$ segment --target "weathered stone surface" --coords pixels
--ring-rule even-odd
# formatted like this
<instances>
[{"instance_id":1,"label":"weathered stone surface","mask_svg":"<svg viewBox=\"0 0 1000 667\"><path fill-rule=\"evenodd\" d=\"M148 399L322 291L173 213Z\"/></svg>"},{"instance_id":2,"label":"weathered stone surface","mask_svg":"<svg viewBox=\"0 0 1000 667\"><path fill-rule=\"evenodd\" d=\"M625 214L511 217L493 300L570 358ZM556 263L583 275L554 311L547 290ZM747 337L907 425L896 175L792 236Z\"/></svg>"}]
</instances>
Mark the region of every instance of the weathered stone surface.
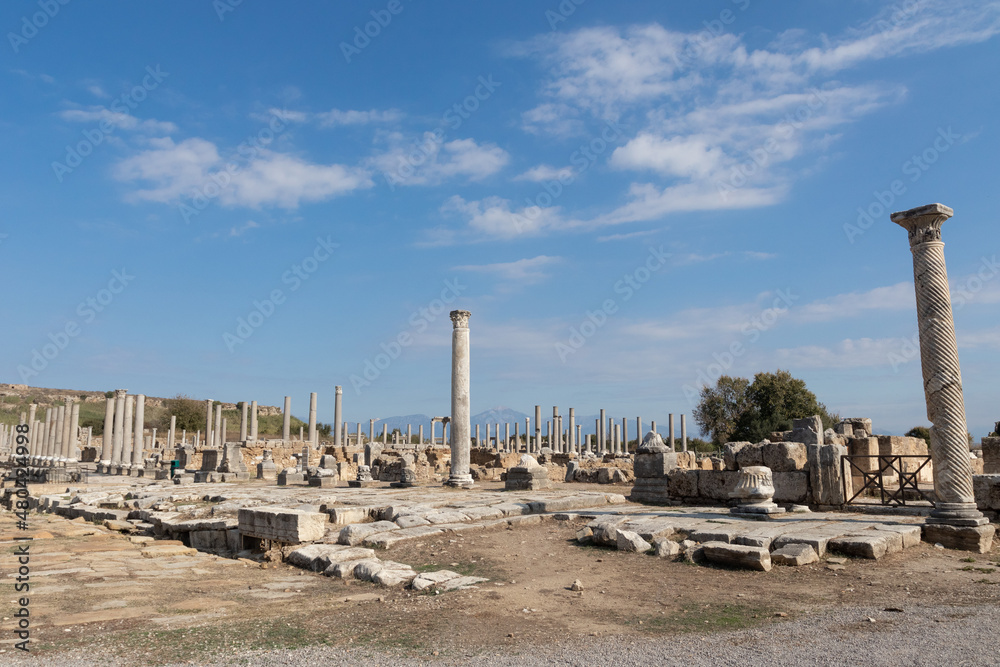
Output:
<instances>
[{"instance_id":1,"label":"weathered stone surface","mask_svg":"<svg viewBox=\"0 0 1000 667\"><path fill-rule=\"evenodd\" d=\"M597 482L600 484L611 484L626 483L628 479L627 475L620 469L612 467L603 467L598 470L598 477Z\"/></svg>"},{"instance_id":2,"label":"weathered stone surface","mask_svg":"<svg viewBox=\"0 0 1000 667\"><path fill-rule=\"evenodd\" d=\"M327 525L327 514L275 507L257 507L255 508L240 508L239 513L239 532L244 535L291 544L314 541L324 537Z\"/></svg>"},{"instance_id":3,"label":"weathered stone surface","mask_svg":"<svg viewBox=\"0 0 1000 667\"><path fill-rule=\"evenodd\" d=\"M699 494L702 498L725 502L728 502L731 493L735 486L738 476L738 472L726 471L708 471L702 470L698 472L698 486Z\"/></svg>"},{"instance_id":4,"label":"weathered stone surface","mask_svg":"<svg viewBox=\"0 0 1000 667\"><path fill-rule=\"evenodd\" d=\"M982 511L995 511L1000 510L1000 474L973 475L973 487L977 508Z\"/></svg>"},{"instance_id":5,"label":"weathered stone surface","mask_svg":"<svg viewBox=\"0 0 1000 667\"><path fill-rule=\"evenodd\" d=\"M455 572L446 570L423 573L414 578L411 583L411 589L418 591L422 591L431 588L438 587L448 581L459 578L461 575Z\"/></svg>"},{"instance_id":6,"label":"weathered stone surface","mask_svg":"<svg viewBox=\"0 0 1000 667\"><path fill-rule=\"evenodd\" d=\"M565 482L569 483L575 481L577 472L580 468L580 463L574 460L567 463L566 472L564 479Z\"/></svg>"},{"instance_id":7,"label":"weathered stone surface","mask_svg":"<svg viewBox=\"0 0 1000 667\"><path fill-rule=\"evenodd\" d=\"M995 526L991 524L980 526L954 526L943 524L933 524L929 523L923 525L923 541L931 543L939 543L947 548L982 553L987 553L991 547L995 531Z\"/></svg>"},{"instance_id":8,"label":"weathered stone surface","mask_svg":"<svg viewBox=\"0 0 1000 667\"><path fill-rule=\"evenodd\" d=\"M478 577L466 576L461 576L450 580L449 580L440 585L441 589L445 591L460 590L472 587L479 583L482 583L488 581L488 579Z\"/></svg>"},{"instance_id":9,"label":"weathered stone surface","mask_svg":"<svg viewBox=\"0 0 1000 667\"><path fill-rule=\"evenodd\" d=\"M825 443L821 416L815 415L814 416L792 420L792 432L785 440L796 442L800 442L806 445L822 445Z\"/></svg>"},{"instance_id":10,"label":"weathered stone surface","mask_svg":"<svg viewBox=\"0 0 1000 667\"><path fill-rule=\"evenodd\" d=\"M409 528L379 533L367 538L364 543L367 546L378 549L387 549L399 542L426 537L444 532L443 529L436 526L429 525L425 526L416 526Z\"/></svg>"},{"instance_id":11,"label":"weathered stone surface","mask_svg":"<svg viewBox=\"0 0 1000 667\"><path fill-rule=\"evenodd\" d=\"M720 526L702 527L689 533L689 539L699 543L712 542L731 543L736 535L740 532L741 527Z\"/></svg>"},{"instance_id":12,"label":"weathered stone surface","mask_svg":"<svg viewBox=\"0 0 1000 667\"><path fill-rule=\"evenodd\" d=\"M349 579L354 577L354 570L361 563L369 561L376 561L379 559L372 557L357 559L331 563L323 572L324 576L329 576L341 579Z\"/></svg>"},{"instance_id":13,"label":"weathered stone surface","mask_svg":"<svg viewBox=\"0 0 1000 667\"><path fill-rule=\"evenodd\" d=\"M616 545L619 551L644 553L652 548L650 544L635 532L631 531L618 530L616 536Z\"/></svg>"},{"instance_id":14,"label":"weathered stone surface","mask_svg":"<svg viewBox=\"0 0 1000 667\"><path fill-rule=\"evenodd\" d=\"M983 462L983 473L989 475L1000 474L1000 437L992 436L988 436L981 439L981 447Z\"/></svg>"},{"instance_id":15,"label":"weathered stone surface","mask_svg":"<svg viewBox=\"0 0 1000 667\"><path fill-rule=\"evenodd\" d=\"M414 514L409 514L407 515L400 515L395 519L395 523L401 528L408 528L416 526L429 525L431 523L421 516Z\"/></svg>"},{"instance_id":16,"label":"weathered stone surface","mask_svg":"<svg viewBox=\"0 0 1000 667\"><path fill-rule=\"evenodd\" d=\"M736 454L736 462L738 468L745 468L753 466L764 466L763 460L762 445L754 444L748 444L740 449Z\"/></svg>"},{"instance_id":17,"label":"weathered stone surface","mask_svg":"<svg viewBox=\"0 0 1000 667\"><path fill-rule=\"evenodd\" d=\"M722 455L726 470L733 471L738 470L737 457L738 452L747 446L751 446L753 443L745 442L729 442L724 445Z\"/></svg>"},{"instance_id":18,"label":"weathered stone surface","mask_svg":"<svg viewBox=\"0 0 1000 667\"><path fill-rule=\"evenodd\" d=\"M772 562L779 565L800 566L813 563L818 562L819 557L814 549L810 546L806 544L789 544L780 549L774 551L770 554Z\"/></svg>"},{"instance_id":19,"label":"weathered stone surface","mask_svg":"<svg viewBox=\"0 0 1000 667\"><path fill-rule=\"evenodd\" d=\"M663 537L668 537L674 534L676 530L676 521L668 517L659 518L661 517L648 518L644 517L638 519L628 520L619 527L623 530L629 530L635 532L648 541Z\"/></svg>"},{"instance_id":20,"label":"weathered stone surface","mask_svg":"<svg viewBox=\"0 0 1000 667\"><path fill-rule=\"evenodd\" d=\"M671 472L668 476L667 487L669 495L675 499L690 498L698 497L698 478L700 470L686 470L678 469Z\"/></svg>"},{"instance_id":21,"label":"weathered stone surface","mask_svg":"<svg viewBox=\"0 0 1000 667\"><path fill-rule=\"evenodd\" d=\"M818 556L822 557L826 552L828 543L832 536L827 533L816 531L804 531L797 533L793 533L779 536L773 540L772 545L775 549L780 549L788 545L795 544L805 544L812 547Z\"/></svg>"},{"instance_id":22,"label":"weathered stone surface","mask_svg":"<svg viewBox=\"0 0 1000 667\"><path fill-rule=\"evenodd\" d=\"M326 510L330 517L330 522L339 525L345 525L363 522L369 518L369 512L368 508L362 507L333 507Z\"/></svg>"},{"instance_id":23,"label":"weathered stone surface","mask_svg":"<svg viewBox=\"0 0 1000 667\"><path fill-rule=\"evenodd\" d=\"M842 456L847 454L847 448L839 445L820 445L808 444L807 449L810 486L813 504L834 506L843 505L845 501L844 490L844 478L842 472ZM852 485L847 477L848 494L850 494Z\"/></svg>"},{"instance_id":24,"label":"weathered stone surface","mask_svg":"<svg viewBox=\"0 0 1000 667\"><path fill-rule=\"evenodd\" d=\"M377 521L379 522L356 524L349 525L341 529L338 538L338 544L353 546L363 543L367 538L380 533L396 530L400 528L396 523L389 521Z\"/></svg>"},{"instance_id":25,"label":"weathered stone surface","mask_svg":"<svg viewBox=\"0 0 1000 667\"><path fill-rule=\"evenodd\" d=\"M678 455L673 452L649 452L636 454L633 468L635 477L638 478L650 477L655 478L662 478L678 466Z\"/></svg>"},{"instance_id":26,"label":"weathered stone surface","mask_svg":"<svg viewBox=\"0 0 1000 667\"><path fill-rule=\"evenodd\" d=\"M921 538L921 525L893 525L881 524L875 526L875 530L891 532L896 533L900 535L902 548L908 548L919 545Z\"/></svg>"},{"instance_id":27,"label":"weathered stone surface","mask_svg":"<svg viewBox=\"0 0 1000 667\"><path fill-rule=\"evenodd\" d=\"M605 545L616 545L618 527L626 521L626 517L620 516L603 516L588 523L587 527L592 530L592 542Z\"/></svg>"},{"instance_id":28,"label":"weathered stone surface","mask_svg":"<svg viewBox=\"0 0 1000 667\"><path fill-rule=\"evenodd\" d=\"M374 577L384 568L383 562L377 559L368 559L356 564L353 569L353 576L357 579L363 581L374 581Z\"/></svg>"},{"instance_id":29,"label":"weathered stone surface","mask_svg":"<svg viewBox=\"0 0 1000 667\"><path fill-rule=\"evenodd\" d=\"M701 545L705 559L713 562L740 568L762 571L768 571L772 568L770 554L766 548L727 544L720 542L708 542Z\"/></svg>"},{"instance_id":30,"label":"weathered stone surface","mask_svg":"<svg viewBox=\"0 0 1000 667\"><path fill-rule=\"evenodd\" d=\"M785 473L805 470L807 463L807 454L806 447L803 443L793 442L773 442L764 444L760 447L764 466L770 467L773 473Z\"/></svg>"},{"instance_id":31,"label":"weathered stone surface","mask_svg":"<svg viewBox=\"0 0 1000 667\"><path fill-rule=\"evenodd\" d=\"M386 587L406 586L416 578L417 574L413 569L407 566L397 568L384 567L372 577L373 583Z\"/></svg>"},{"instance_id":32,"label":"weathered stone surface","mask_svg":"<svg viewBox=\"0 0 1000 667\"><path fill-rule=\"evenodd\" d=\"M807 472L776 472L771 475L775 491L773 500L778 503L804 503L808 501L809 495L809 476Z\"/></svg>"},{"instance_id":33,"label":"weathered stone surface","mask_svg":"<svg viewBox=\"0 0 1000 667\"><path fill-rule=\"evenodd\" d=\"M665 538L658 538L654 540L653 544L656 556L662 558L675 558L681 553L680 545L672 540Z\"/></svg>"},{"instance_id":34,"label":"weathered stone surface","mask_svg":"<svg viewBox=\"0 0 1000 667\"><path fill-rule=\"evenodd\" d=\"M898 550L902 548L902 535L880 531L869 531L871 533L846 535L832 539L828 542L827 549L850 556L871 559L878 559L890 552L890 545L898 542Z\"/></svg>"}]
</instances>

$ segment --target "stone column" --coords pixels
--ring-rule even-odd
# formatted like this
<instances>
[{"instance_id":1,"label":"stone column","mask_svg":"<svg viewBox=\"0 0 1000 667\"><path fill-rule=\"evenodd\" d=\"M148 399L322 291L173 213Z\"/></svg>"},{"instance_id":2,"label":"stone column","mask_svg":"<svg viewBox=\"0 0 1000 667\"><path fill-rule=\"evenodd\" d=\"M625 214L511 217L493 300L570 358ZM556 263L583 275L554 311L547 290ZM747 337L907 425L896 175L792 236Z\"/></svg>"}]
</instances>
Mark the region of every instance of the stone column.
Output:
<instances>
[{"instance_id":1,"label":"stone column","mask_svg":"<svg viewBox=\"0 0 1000 667\"><path fill-rule=\"evenodd\" d=\"M291 399L288 395L284 397L283 413L282 436L283 441L288 442L290 439Z\"/></svg>"},{"instance_id":2,"label":"stone column","mask_svg":"<svg viewBox=\"0 0 1000 667\"><path fill-rule=\"evenodd\" d=\"M525 451L529 454L532 450L532 438L530 428L530 417L525 417Z\"/></svg>"},{"instance_id":3,"label":"stone column","mask_svg":"<svg viewBox=\"0 0 1000 667\"><path fill-rule=\"evenodd\" d=\"M370 418L369 431L369 442L374 443L374 426L375 420ZM432 437L433 435L433 422L432 424Z\"/></svg>"},{"instance_id":4,"label":"stone column","mask_svg":"<svg viewBox=\"0 0 1000 667\"><path fill-rule=\"evenodd\" d=\"M241 417L239 439L241 443L247 441L248 435L248 407L246 401L241 401Z\"/></svg>"},{"instance_id":5,"label":"stone column","mask_svg":"<svg viewBox=\"0 0 1000 667\"><path fill-rule=\"evenodd\" d=\"M688 449L687 437L686 420L686 415L681 413L680 417L681 439L682 447L682 451L686 452Z\"/></svg>"},{"instance_id":6,"label":"stone column","mask_svg":"<svg viewBox=\"0 0 1000 667\"><path fill-rule=\"evenodd\" d=\"M130 467L132 458L133 440L135 396L127 396L125 402L125 409L123 429L124 431L124 440L122 449L121 466L127 471Z\"/></svg>"},{"instance_id":7,"label":"stone column","mask_svg":"<svg viewBox=\"0 0 1000 667\"><path fill-rule=\"evenodd\" d=\"M672 412L668 416L668 426L669 438L668 445L671 451L675 451L674 432L675 434L674 423L674 416Z\"/></svg>"},{"instance_id":8,"label":"stone column","mask_svg":"<svg viewBox=\"0 0 1000 667\"><path fill-rule=\"evenodd\" d=\"M546 420L546 436L548 448L551 450L553 445L553 431L552 424L551 420Z\"/></svg>"},{"instance_id":9,"label":"stone column","mask_svg":"<svg viewBox=\"0 0 1000 667\"><path fill-rule=\"evenodd\" d=\"M388 444L388 436L387 423L383 421L382 441L383 446Z\"/></svg>"},{"instance_id":10,"label":"stone column","mask_svg":"<svg viewBox=\"0 0 1000 667\"><path fill-rule=\"evenodd\" d=\"M406 439L406 443L408 446L412 445L412 428L411 424L407 424ZM477 426L477 443L478 441L478 424Z\"/></svg>"},{"instance_id":11,"label":"stone column","mask_svg":"<svg viewBox=\"0 0 1000 667\"><path fill-rule=\"evenodd\" d=\"M423 445L424 438L424 434L423 425L419 425L418 428L418 435L419 445Z\"/></svg>"},{"instance_id":12,"label":"stone column","mask_svg":"<svg viewBox=\"0 0 1000 667\"><path fill-rule=\"evenodd\" d=\"M540 404L535 406L534 422L535 426L534 449L534 453L540 452L541 448L541 440L542 436L541 423L541 415Z\"/></svg>"},{"instance_id":13,"label":"stone column","mask_svg":"<svg viewBox=\"0 0 1000 667\"><path fill-rule=\"evenodd\" d=\"M450 428L451 438L451 471L447 485L468 488L474 484L470 472L470 434L471 428L469 319L472 313L464 310L454 310L449 314L453 324L452 347L452 367Z\"/></svg>"},{"instance_id":14,"label":"stone column","mask_svg":"<svg viewBox=\"0 0 1000 667\"><path fill-rule=\"evenodd\" d=\"M585 448L585 444L582 438L582 425L576 425L576 439L578 446L580 455L582 454Z\"/></svg>"},{"instance_id":15,"label":"stone column","mask_svg":"<svg viewBox=\"0 0 1000 667\"><path fill-rule=\"evenodd\" d=\"M477 447L482 447L482 441L480 437L480 425L476 423L475 428L475 439Z\"/></svg>"},{"instance_id":16,"label":"stone column","mask_svg":"<svg viewBox=\"0 0 1000 667\"><path fill-rule=\"evenodd\" d=\"M80 404L74 401L72 404L72 416L70 422L70 437L67 445L66 458L74 462L79 460L79 416Z\"/></svg>"},{"instance_id":17,"label":"stone column","mask_svg":"<svg viewBox=\"0 0 1000 667\"><path fill-rule=\"evenodd\" d=\"M357 433L356 437L357 441L356 445L359 447L362 445L362 425L359 421L357 424Z\"/></svg>"},{"instance_id":18,"label":"stone column","mask_svg":"<svg viewBox=\"0 0 1000 667\"><path fill-rule=\"evenodd\" d=\"M37 437L35 425L36 419L36 414L38 405L36 403L32 403L29 407L28 423L30 428L29 439L29 458L35 456L37 444Z\"/></svg>"},{"instance_id":19,"label":"stone column","mask_svg":"<svg viewBox=\"0 0 1000 667\"><path fill-rule=\"evenodd\" d=\"M115 389L115 404L114 421L112 437L112 453L110 461L114 464L120 464L124 441L124 412L126 400L127 390L123 389Z\"/></svg>"},{"instance_id":20,"label":"stone column","mask_svg":"<svg viewBox=\"0 0 1000 667\"><path fill-rule=\"evenodd\" d=\"M226 435L223 431L222 404L220 403L215 406L215 433L214 431L212 446L216 448L221 449L226 439Z\"/></svg>"},{"instance_id":21,"label":"stone column","mask_svg":"<svg viewBox=\"0 0 1000 667\"><path fill-rule=\"evenodd\" d=\"M218 424L221 441L220 447L224 448L226 440L227 423L228 419L219 417L221 418Z\"/></svg>"},{"instance_id":22,"label":"stone column","mask_svg":"<svg viewBox=\"0 0 1000 667\"><path fill-rule=\"evenodd\" d=\"M638 448L640 444L641 446L643 436L642 425L641 417L636 417L636 423L637 445L636 451L638 454Z\"/></svg>"},{"instance_id":23,"label":"stone column","mask_svg":"<svg viewBox=\"0 0 1000 667\"><path fill-rule=\"evenodd\" d=\"M137 469L143 467L144 430L144 412L145 396L139 393L136 398L134 437L133 451L131 460L133 467Z\"/></svg>"},{"instance_id":24,"label":"stone column","mask_svg":"<svg viewBox=\"0 0 1000 667\"><path fill-rule=\"evenodd\" d=\"M308 426L309 436L309 442L311 446L317 446L318 442L318 434L316 424L317 398L317 393L315 392L310 393L309 416Z\"/></svg>"},{"instance_id":25,"label":"stone column","mask_svg":"<svg viewBox=\"0 0 1000 667\"><path fill-rule=\"evenodd\" d=\"M510 426L509 422L504 422L504 440L503 451L510 451ZM498 427L499 430L499 424Z\"/></svg>"},{"instance_id":26,"label":"stone column","mask_svg":"<svg viewBox=\"0 0 1000 667\"><path fill-rule=\"evenodd\" d=\"M51 464L50 460L52 457L53 449L52 444L54 432L54 426L55 412L53 408L49 407L46 411L44 432L42 445L44 464Z\"/></svg>"},{"instance_id":27,"label":"stone column","mask_svg":"<svg viewBox=\"0 0 1000 667\"><path fill-rule=\"evenodd\" d=\"M72 449L71 442L72 437L76 435L72 433L72 412L73 400L70 398L66 398L64 408L64 416L62 436L62 446L60 458L67 461L70 457Z\"/></svg>"},{"instance_id":28,"label":"stone column","mask_svg":"<svg viewBox=\"0 0 1000 667\"><path fill-rule=\"evenodd\" d=\"M335 393L334 420L334 447L339 448L343 445L342 436L342 397L343 393L342 386L335 386Z\"/></svg>"},{"instance_id":29,"label":"stone column","mask_svg":"<svg viewBox=\"0 0 1000 667\"><path fill-rule=\"evenodd\" d=\"M173 455L173 451L175 447L176 427L176 416L172 415L171 417L169 430L168 433L167 449L171 458Z\"/></svg>"},{"instance_id":30,"label":"stone column","mask_svg":"<svg viewBox=\"0 0 1000 667\"><path fill-rule=\"evenodd\" d=\"M55 440L53 450L53 458L57 461L62 459L62 451L64 432L66 421L65 406L61 405L56 408L55 427Z\"/></svg>"},{"instance_id":31,"label":"stone column","mask_svg":"<svg viewBox=\"0 0 1000 667\"><path fill-rule=\"evenodd\" d=\"M629 452L628 443L629 445L627 418L622 418L621 430L622 436L622 452L627 455ZM638 446L638 439L637 444Z\"/></svg>"},{"instance_id":32,"label":"stone column","mask_svg":"<svg viewBox=\"0 0 1000 667\"><path fill-rule=\"evenodd\" d=\"M213 401L209 398L206 402L206 419L205 440L205 446L210 447L214 439L213 435Z\"/></svg>"},{"instance_id":33,"label":"stone column","mask_svg":"<svg viewBox=\"0 0 1000 667\"><path fill-rule=\"evenodd\" d=\"M250 432L249 437L251 441L256 441L258 438L258 408L257 401L251 401L250 428Z\"/></svg>"},{"instance_id":34,"label":"stone column","mask_svg":"<svg viewBox=\"0 0 1000 667\"><path fill-rule=\"evenodd\" d=\"M961 376L940 225L954 214L952 209L939 203L891 214L891 221L907 229L913 262L922 369L928 418L932 424L930 429L931 453L934 469L934 485L937 501L927 523L973 528L972 532L984 533L989 521L978 511L975 501ZM993 535L991 529L985 542L988 550ZM937 541L943 541L936 534L949 532L938 529L933 531Z\"/></svg>"},{"instance_id":35,"label":"stone column","mask_svg":"<svg viewBox=\"0 0 1000 667\"><path fill-rule=\"evenodd\" d=\"M520 442L519 421L514 421L514 431L512 444L509 451L515 452L519 452L520 448Z\"/></svg>"},{"instance_id":36,"label":"stone column","mask_svg":"<svg viewBox=\"0 0 1000 667\"><path fill-rule=\"evenodd\" d=\"M621 437L620 426L616 421L613 425L613 438L615 442L614 450L616 454L621 452Z\"/></svg>"},{"instance_id":37,"label":"stone column","mask_svg":"<svg viewBox=\"0 0 1000 667\"><path fill-rule=\"evenodd\" d=\"M575 408L569 408L568 423L568 451L571 452L577 451L579 443L576 439L575 416Z\"/></svg>"},{"instance_id":38,"label":"stone column","mask_svg":"<svg viewBox=\"0 0 1000 667\"><path fill-rule=\"evenodd\" d=\"M599 415L597 436L598 442L598 453L603 454L606 448L606 439L607 435L605 432L606 417L604 409L600 409Z\"/></svg>"}]
</instances>

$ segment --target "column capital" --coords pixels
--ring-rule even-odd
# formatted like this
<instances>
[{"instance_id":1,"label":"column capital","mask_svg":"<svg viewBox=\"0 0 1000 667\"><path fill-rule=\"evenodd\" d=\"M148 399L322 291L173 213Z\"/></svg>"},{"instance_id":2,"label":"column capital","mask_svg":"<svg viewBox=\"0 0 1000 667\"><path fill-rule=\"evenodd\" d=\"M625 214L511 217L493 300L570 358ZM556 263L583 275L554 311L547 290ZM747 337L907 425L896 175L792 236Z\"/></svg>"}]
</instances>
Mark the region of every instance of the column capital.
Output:
<instances>
[{"instance_id":1,"label":"column capital","mask_svg":"<svg viewBox=\"0 0 1000 667\"><path fill-rule=\"evenodd\" d=\"M114 390L115 398L124 398L127 394L128 389L116 389Z\"/></svg>"},{"instance_id":2,"label":"column capital","mask_svg":"<svg viewBox=\"0 0 1000 667\"><path fill-rule=\"evenodd\" d=\"M905 211L892 213L890 217L891 221L899 225L907 230L910 244L912 248L924 243L941 241L941 225L955 213L952 208L939 203L934 203Z\"/></svg>"},{"instance_id":3,"label":"column capital","mask_svg":"<svg viewBox=\"0 0 1000 667\"><path fill-rule=\"evenodd\" d=\"M455 329L464 328L468 328L468 324L471 313L470 311L462 310L455 310L450 312L450 317L453 322Z\"/></svg>"}]
</instances>

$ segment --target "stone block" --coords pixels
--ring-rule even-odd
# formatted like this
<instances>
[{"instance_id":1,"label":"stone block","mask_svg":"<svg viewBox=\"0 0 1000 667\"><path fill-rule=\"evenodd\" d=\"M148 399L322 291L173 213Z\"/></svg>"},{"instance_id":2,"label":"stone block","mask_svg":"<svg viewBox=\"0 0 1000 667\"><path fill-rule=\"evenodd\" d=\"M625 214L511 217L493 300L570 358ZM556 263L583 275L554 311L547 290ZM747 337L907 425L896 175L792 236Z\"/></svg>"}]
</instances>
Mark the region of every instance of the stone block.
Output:
<instances>
[{"instance_id":1,"label":"stone block","mask_svg":"<svg viewBox=\"0 0 1000 667\"><path fill-rule=\"evenodd\" d=\"M698 496L704 499L729 503L730 495L734 488L738 477L738 472L728 471L703 471L698 471Z\"/></svg>"},{"instance_id":2,"label":"stone block","mask_svg":"<svg viewBox=\"0 0 1000 667\"><path fill-rule=\"evenodd\" d=\"M897 525L887 524L879 524L875 526L875 530L897 533L901 539L901 548L908 548L919 545L921 539L921 525L907 525L901 524Z\"/></svg>"},{"instance_id":3,"label":"stone block","mask_svg":"<svg viewBox=\"0 0 1000 667\"><path fill-rule=\"evenodd\" d=\"M708 542L701 545L704 556L708 561L729 566L760 571L769 571L771 567L771 559L769 551L765 548L740 545L735 545L718 542Z\"/></svg>"},{"instance_id":4,"label":"stone block","mask_svg":"<svg viewBox=\"0 0 1000 667\"><path fill-rule=\"evenodd\" d=\"M973 475L973 485L975 500L978 509L982 511L995 511L1000 510L1000 474Z\"/></svg>"},{"instance_id":5,"label":"stone block","mask_svg":"<svg viewBox=\"0 0 1000 667\"><path fill-rule=\"evenodd\" d=\"M748 444L740 449L736 454L736 459L737 467L740 469L753 466L764 466L763 460L762 445L756 444Z\"/></svg>"},{"instance_id":6,"label":"stone block","mask_svg":"<svg viewBox=\"0 0 1000 667\"><path fill-rule=\"evenodd\" d=\"M634 473L636 478L663 478L670 472L678 467L678 457L677 453L671 452L655 452L651 453L640 453L635 456L634 467Z\"/></svg>"},{"instance_id":7,"label":"stone block","mask_svg":"<svg viewBox=\"0 0 1000 667\"><path fill-rule=\"evenodd\" d=\"M673 471L668 475L667 484L668 492L670 496L677 499L688 498L694 498L699 495L698 488L698 480L700 471L694 470L682 470L678 469Z\"/></svg>"},{"instance_id":8,"label":"stone block","mask_svg":"<svg viewBox=\"0 0 1000 667\"><path fill-rule=\"evenodd\" d=\"M762 465L770 468L774 473L803 471L806 467L807 461L807 452L804 444L795 442L774 442L764 444L760 447L763 459Z\"/></svg>"},{"instance_id":9,"label":"stone block","mask_svg":"<svg viewBox=\"0 0 1000 667\"><path fill-rule=\"evenodd\" d=\"M282 486L293 484L301 484L305 482L305 477L303 473L297 472L293 472L281 471L277 476L277 485Z\"/></svg>"},{"instance_id":10,"label":"stone block","mask_svg":"<svg viewBox=\"0 0 1000 667\"><path fill-rule=\"evenodd\" d=\"M602 467L598 471L597 483L602 484L607 484L626 483L628 479L624 472L617 468Z\"/></svg>"},{"instance_id":11,"label":"stone block","mask_svg":"<svg viewBox=\"0 0 1000 667\"><path fill-rule=\"evenodd\" d=\"M752 443L746 442L729 442L724 445L722 455L726 470L734 471L738 469L737 458L738 452L747 446L752 445Z\"/></svg>"},{"instance_id":12,"label":"stone block","mask_svg":"<svg viewBox=\"0 0 1000 667\"><path fill-rule=\"evenodd\" d=\"M604 545L617 545L617 538L618 526L625 522L628 517L620 516L603 516L588 523L586 526L592 530L591 542Z\"/></svg>"},{"instance_id":13,"label":"stone block","mask_svg":"<svg viewBox=\"0 0 1000 667\"><path fill-rule=\"evenodd\" d=\"M238 516L240 534L257 538L292 544L314 541L324 537L327 525L327 515L322 513L275 507L258 507L254 508L240 508Z\"/></svg>"},{"instance_id":14,"label":"stone block","mask_svg":"<svg viewBox=\"0 0 1000 667\"><path fill-rule=\"evenodd\" d=\"M665 538L659 538L654 540L653 545L656 557L665 558L676 558L680 553L680 545L675 541Z\"/></svg>"},{"instance_id":15,"label":"stone block","mask_svg":"<svg viewBox=\"0 0 1000 667\"><path fill-rule=\"evenodd\" d=\"M545 489L551 486L549 481L547 468L539 466L530 468L522 467L514 467L509 469L506 474L505 485L505 491L530 490Z\"/></svg>"},{"instance_id":16,"label":"stone block","mask_svg":"<svg viewBox=\"0 0 1000 667\"><path fill-rule=\"evenodd\" d=\"M831 539L826 547L831 551L839 552L848 556L877 560L890 551L890 543L894 540L898 541L900 550L902 546L902 537L896 534L879 531L868 531L872 534L863 534L846 535Z\"/></svg>"},{"instance_id":17,"label":"stone block","mask_svg":"<svg viewBox=\"0 0 1000 667\"><path fill-rule=\"evenodd\" d=\"M349 525L341 529L338 538L338 544L353 546L363 543L366 539L379 533L397 530L401 527L395 523L390 521L379 521L372 523L364 523Z\"/></svg>"},{"instance_id":18,"label":"stone block","mask_svg":"<svg viewBox=\"0 0 1000 667\"><path fill-rule=\"evenodd\" d=\"M580 465L578 461L568 461L566 469L566 474L564 480L567 483L575 481L576 473L580 469Z\"/></svg>"},{"instance_id":19,"label":"stone block","mask_svg":"<svg viewBox=\"0 0 1000 667\"><path fill-rule=\"evenodd\" d=\"M339 525L345 525L365 522L370 516L369 508L365 507L333 507L325 509L330 518L330 522Z\"/></svg>"},{"instance_id":20,"label":"stone block","mask_svg":"<svg viewBox=\"0 0 1000 667\"><path fill-rule=\"evenodd\" d=\"M774 551L770 554L772 562L779 565L800 566L817 562L820 558L811 546L804 544L789 544L782 548Z\"/></svg>"},{"instance_id":21,"label":"stone block","mask_svg":"<svg viewBox=\"0 0 1000 667\"><path fill-rule=\"evenodd\" d=\"M815 415L805 418L792 420L792 432L787 440L803 443L807 445L824 445L824 430L820 416Z\"/></svg>"},{"instance_id":22,"label":"stone block","mask_svg":"<svg viewBox=\"0 0 1000 667\"><path fill-rule=\"evenodd\" d=\"M826 553L827 545L831 538L831 534L817 531L803 531L798 533L792 533L779 536L773 540L772 545L776 550L784 548L786 546L796 544L803 544L810 545L820 558Z\"/></svg>"},{"instance_id":23,"label":"stone block","mask_svg":"<svg viewBox=\"0 0 1000 667\"><path fill-rule=\"evenodd\" d=\"M991 436L989 437L983 437L981 441L981 447L983 462L983 473L987 475L1000 474L1000 437Z\"/></svg>"},{"instance_id":24,"label":"stone block","mask_svg":"<svg viewBox=\"0 0 1000 667\"><path fill-rule=\"evenodd\" d=\"M842 456L847 454L847 448L840 445L823 445L807 444L807 454L809 473L809 484L813 503L826 506L839 506L845 503L844 477L842 470ZM848 475L847 493L850 498L852 485Z\"/></svg>"},{"instance_id":25,"label":"stone block","mask_svg":"<svg viewBox=\"0 0 1000 667\"><path fill-rule=\"evenodd\" d=\"M616 534L616 545L618 550L622 551L644 553L653 547L637 533L632 531L618 530Z\"/></svg>"},{"instance_id":26,"label":"stone block","mask_svg":"<svg viewBox=\"0 0 1000 667\"><path fill-rule=\"evenodd\" d=\"M945 524L926 523L923 527L923 541L933 544L938 542L947 548L978 553L987 553L990 549L995 531L995 526L991 524L980 526L953 526Z\"/></svg>"},{"instance_id":27,"label":"stone block","mask_svg":"<svg viewBox=\"0 0 1000 667\"><path fill-rule=\"evenodd\" d=\"M785 503L800 504L808 501L809 493L809 476L806 471L798 472L775 472L771 475L775 492L772 500L777 503Z\"/></svg>"}]
</instances>

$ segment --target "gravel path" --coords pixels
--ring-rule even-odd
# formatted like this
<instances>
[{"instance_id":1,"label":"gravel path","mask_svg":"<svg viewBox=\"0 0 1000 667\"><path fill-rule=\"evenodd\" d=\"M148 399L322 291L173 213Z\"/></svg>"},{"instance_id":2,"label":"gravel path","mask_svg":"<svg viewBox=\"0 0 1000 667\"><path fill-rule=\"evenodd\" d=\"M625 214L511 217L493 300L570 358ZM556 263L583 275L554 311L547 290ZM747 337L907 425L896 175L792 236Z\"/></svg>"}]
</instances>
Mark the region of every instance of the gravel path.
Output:
<instances>
[{"instance_id":1,"label":"gravel path","mask_svg":"<svg viewBox=\"0 0 1000 667\"><path fill-rule=\"evenodd\" d=\"M848 607L755 629L700 636L694 633L662 638L613 637L593 638L535 648L520 647L511 651L464 655L445 650L440 654L376 653L368 650L322 647L283 651L241 653L206 665L300 666L325 665L414 665L432 663L450 665L656 665L715 666L722 665L766 667L773 665L948 665L952 667L998 664L997 646L1000 606L912 607L901 613L884 611L881 607ZM59 661L60 666L135 664L89 653L85 655L66 654ZM26 665L52 664L36 658L16 661Z\"/></svg>"}]
</instances>

